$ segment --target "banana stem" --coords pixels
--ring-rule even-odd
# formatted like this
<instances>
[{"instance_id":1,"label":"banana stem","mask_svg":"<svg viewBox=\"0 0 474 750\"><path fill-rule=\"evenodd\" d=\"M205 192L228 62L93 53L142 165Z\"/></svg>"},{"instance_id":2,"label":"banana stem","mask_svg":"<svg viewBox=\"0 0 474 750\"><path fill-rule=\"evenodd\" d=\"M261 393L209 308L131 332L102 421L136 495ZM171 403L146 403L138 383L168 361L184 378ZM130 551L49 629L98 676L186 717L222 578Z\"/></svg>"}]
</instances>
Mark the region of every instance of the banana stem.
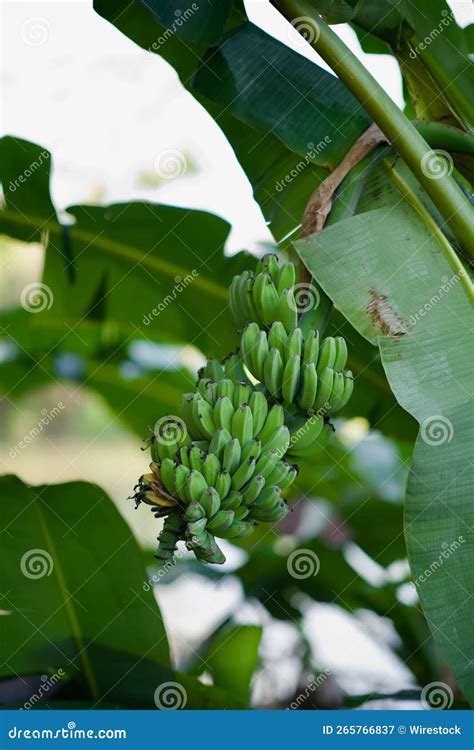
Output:
<instances>
[{"instance_id":1,"label":"banana stem","mask_svg":"<svg viewBox=\"0 0 474 750\"><path fill-rule=\"evenodd\" d=\"M289 21L302 17L313 22L316 32L311 44L318 53L328 64L371 116L422 185L470 258L474 259L474 211L469 202L450 174L431 174L426 165L433 157L433 153L429 146L413 124L400 110L364 66L316 12L311 0L272 0L272 2Z\"/></svg>"}]
</instances>

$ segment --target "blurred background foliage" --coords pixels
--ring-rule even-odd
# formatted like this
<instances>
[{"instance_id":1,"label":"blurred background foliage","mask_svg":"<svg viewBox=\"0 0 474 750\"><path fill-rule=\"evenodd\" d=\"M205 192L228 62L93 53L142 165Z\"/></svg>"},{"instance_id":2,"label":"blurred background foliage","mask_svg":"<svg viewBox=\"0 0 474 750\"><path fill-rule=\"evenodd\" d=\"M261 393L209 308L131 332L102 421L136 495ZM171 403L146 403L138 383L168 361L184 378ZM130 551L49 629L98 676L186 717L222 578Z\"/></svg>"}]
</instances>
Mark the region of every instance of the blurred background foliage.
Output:
<instances>
[{"instance_id":1,"label":"blurred background foliage","mask_svg":"<svg viewBox=\"0 0 474 750\"><path fill-rule=\"evenodd\" d=\"M156 686L172 679L185 687L189 708L259 707L264 708L420 707L420 688L440 680L452 686L456 708L467 704L432 638L410 576L403 533L403 500L417 426L415 420L396 403L376 349L334 309L328 332L346 335L357 393L336 423L336 435L327 451L303 467L291 499L292 512L277 529L263 529L239 545L224 543L228 563L217 569L199 565L182 549L176 566L164 576L154 567L153 553L160 525L126 499L148 461L140 451L158 416L176 413L181 393L189 388L205 355L224 355L238 344L226 302L227 286L233 274L254 263L263 246L232 254L228 252L229 223L211 213L142 201L68 207L66 216L54 206L49 191L50 153L26 183L12 191L11 184L45 150L25 140L6 136L0 143L3 209L0 215L0 260L5 271L0 281L0 362L2 474L17 474L25 483L3 478L4 529L9 531L0 559L8 573L2 582L0 703L19 706L38 690L41 678L64 666L66 674L43 701L49 705L153 708ZM252 185L255 198L272 233L265 247L289 251L309 196L371 122L336 78L245 20L242 2L203 6L197 17L158 49L221 127ZM95 9L147 50L175 19L176 4L95 1ZM397 15L379 37L360 31L374 26L372 5L354 18L351 3L340 2L338 21L350 21L370 53L389 53L398 30L417 29L418 18ZM58 592L51 577L31 582L18 574L23 551L46 544L38 538L38 517L53 540L65 584ZM351 211L360 214L386 200L383 171L376 165ZM472 143L460 146L463 133L446 129L436 130L434 146L452 143L459 175L468 173ZM288 555L299 548L318 555L319 573L298 580L288 575ZM41 280L55 298L38 314L19 304L25 289ZM277 185L329 131L333 137L329 148L308 159L304 169L280 191ZM38 627L37 638L16 662L14 645ZM406 84L406 111L412 118L421 116ZM255 48L271 62L261 79ZM173 291L195 268L199 272L182 292ZM137 184L156 186L147 173L136 173ZM401 44L396 53L405 69L410 63ZM462 46L468 38L460 29L455 43ZM223 35L233 30L230 43L220 45ZM44 481L74 484L45 488ZM200 169L188 155L191 173ZM62 620L65 601L72 613ZM153 312L171 294L172 302Z\"/></svg>"}]
</instances>

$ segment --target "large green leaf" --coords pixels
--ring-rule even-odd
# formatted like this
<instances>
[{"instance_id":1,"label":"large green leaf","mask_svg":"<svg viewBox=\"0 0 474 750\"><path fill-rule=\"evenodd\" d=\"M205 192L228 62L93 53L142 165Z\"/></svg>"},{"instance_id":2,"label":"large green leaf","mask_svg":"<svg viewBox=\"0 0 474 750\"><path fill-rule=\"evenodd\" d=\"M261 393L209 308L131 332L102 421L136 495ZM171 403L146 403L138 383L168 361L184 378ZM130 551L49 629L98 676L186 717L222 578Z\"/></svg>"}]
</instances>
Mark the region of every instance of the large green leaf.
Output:
<instances>
[{"instance_id":1,"label":"large green leaf","mask_svg":"<svg viewBox=\"0 0 474 750\"><path fill-rule=\"evenodd\" d=\"M50 210L51 206L48 184L50 158L40 161L41 147L8 136L1 141L2 152L9 157L0 164L0 173L6 204L0 212L0 232L25 240L36 240L43 235L46 245L46 260L42 283L46 285L47 306L34 320L76 324L85 320L112 320L134 334L195 344L208 353L224 355L235 346L236 339L228 306L228 286L233 275L253 263L251 256L242 253L227 259L223 251L229 228L227 223L209 213L141 202L108 206L77 206L66 209L75 222L72 226L62 226ZM31 191L29 180L16 186L14 181L29 159L37 164L33 174L35 191Z\"/></svg>"},{"instance_id":2,"label":"large green leaf","mask_svg":"<svg viewBox=\"0 0 474 750\"><path fill-rule=\"evenodd\" d=\"M244 16L235 10L229 25L234 29L217 45L205 50L204 46L174 38L167 44L153 46L153 41L163 35L163 28L157 21L157 13L137 2L112 3L108 0L95 0L94 9L138 44L162 56L176 69L183 83L208 111L225 133L252 185L257 200L274 236L279 242L299 227L304 209L312 192L327 174L327 169L335 166L361 133L370 125L370 119L338 79L250 23L242 23ZM182 4L183 11L189 4Z\"/></svg>"},{"instance_id":3,"label":"large green leaf","mask_svg":"<svg viewBox=\"0 0 474 750\"><path fill-rule=\"evenodd\" d=\"M190 373L184 370L172 372L160 370L152 374L135 378L124 377L119 368L112 365L92 361L88 363L85 385L100 393L116 414L118 418L143 438L148 435L159 417L165 414L179 414L179 410L182 394L187 391L192 390L195 380Z\"/></svg>"},{"instance_id":4,"label":"large green leaf","mask_svg":"<svg viewBox=\"0 0 474 750\"><path fill-rule=\"evenodd\" d=\"M280 43L249 22L230 35L219 48L208 53L193 80L193 89L243 121L267 133L272 132L291 150L305 157L311 149L310 144L325 143L325 147L309 159L314 163L331 168L335 167L352 144L368 127L370 119L354 97L336 77Z\"/></svg>"},{"instance_id":5,"label":"large green leaf","mask_svg":"<svg viewBox=\"0 0 474 750\"><path fill-rule=\"evenodd\" d=\"M471 594L474 584L474 563L471 544L458 541L462 536L466 541L474 523L472 475L469 469L473 439L466 422L472 411L472 389L467 363L473 361L472 310L460 279L454 272L439 244L445 242L421 206L420 214L401 201L394 205L361 214L324 229L322 233L297 243L297 251L323 288L356 329L370 341L379 345L386 374L397 400L421 425L407 489L405 528L413 575L424 608L434 633L467 696L474 697L474 665L470 657L474 650ZM446 549L455 550L444 556Z\"/></svg>"},{"instance_id":6,"label":"large green leaf","mask_svg":"<svg viewBox=\"0 0 474 750\"><path fill-rule=\"evenodd\" d=\"M248 702L250 694L251 682L254 673L258 665L258 651L263 629L257 626L243 625L238 625L232 628L220 631L216 637L212 639L203 657L206 668L210 670L215 685L225 689L237 696L242 700Z\"/></svg>"},{"instance_id":7,"label":"large green leaf","mask_svg":"<svg viewBox=\"0 0 474 750\"><path fill-rule=\"evenodd\" d=\"M126 524L111 501L99 487L81 482L31 488L12 475L0 480L1 495L0 508L2 534L1 557L3 614L0 618L2 676L41 673L60 666L73 675L80 675L91 698L100 699L100 677L90 649L92 644L113 649L157 662L165 667L169 666L168 644L161 615L152 595L144 590L145 575L140 552Z\"/></svg>"}]
</instances>

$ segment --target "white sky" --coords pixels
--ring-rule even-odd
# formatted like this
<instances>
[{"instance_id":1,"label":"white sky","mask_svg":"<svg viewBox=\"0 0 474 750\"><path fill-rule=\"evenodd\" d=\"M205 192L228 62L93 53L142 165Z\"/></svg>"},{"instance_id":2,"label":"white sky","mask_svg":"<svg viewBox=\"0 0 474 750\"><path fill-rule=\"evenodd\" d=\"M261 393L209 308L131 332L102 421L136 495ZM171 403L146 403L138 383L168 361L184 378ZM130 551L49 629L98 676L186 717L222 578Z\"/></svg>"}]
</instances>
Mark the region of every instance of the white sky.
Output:
<instances>
[{"instance_id":1,"label":"white sky","mask_svg":"<svg viewBox=\"0 0 474 750\"><path fill-rule=\"evenodd\" d=\"M252 199L250 187L224 137L207 115L181 87L173 70L156 55L140 49L94 12L90 1L28 2L4 0L1 5L2 41L1 133L17 135L45 146L52 151L54 159L53 198L58 208L81 202L112 202L142 199L210 210L227 219L234 227L230 245L231 249L250 248L255 241L269 239L260 211ZM338 26L337 31L373 73L396 102L401 104L401 83L396 63L388 56L372 56L363 54L350 27ZM142 173L156 180L155 164L160 155L170 149L183 153L196 168L175 179L145 185L137 179ZM248 0L246 4L250 19L287 43L288 37L286 23L265 0ZM462 1L453 4L459 22L468 23L470 3ZM318 60L317 55L308 47L308 56Z\"/></svg>"}]
</instances>

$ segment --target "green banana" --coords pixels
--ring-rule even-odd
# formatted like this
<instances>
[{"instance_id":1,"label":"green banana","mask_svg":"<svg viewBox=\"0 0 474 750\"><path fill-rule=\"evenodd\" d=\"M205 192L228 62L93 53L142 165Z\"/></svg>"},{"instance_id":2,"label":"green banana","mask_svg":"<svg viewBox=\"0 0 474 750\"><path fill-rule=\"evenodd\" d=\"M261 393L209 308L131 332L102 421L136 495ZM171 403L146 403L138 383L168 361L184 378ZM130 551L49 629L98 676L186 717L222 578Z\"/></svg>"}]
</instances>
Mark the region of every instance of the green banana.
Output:
<instances>
[{"instance_id":1,"label":"green banana","mask_svg":"<svg viewBox=\"0 0 474 750\"><path fill-rule=\"evenodd\" d=\"M303 365L301 374L302 384L297 399L299 406L306 411L312 408L316 399L318 383L318 379L315 364L312 362Z\"/></svg>"},{"instance_id":2,"label":"green banana","mask_svg":"<svg viewBox=\"0 0 474 750\"><path fill-rule=\"evenodd\" d=\"M225 539L244 538L249 535L253 532L254 528L253 524L245 521L234 521L230 527L225 531L220 533L220 536Z\"/></svg>"},{"instance_id":3,"label":"green banana","mask_svg":"<svg viewBox=\"0 0 474 750\"><path fill-rule=\"evenodd\" d=\"M222 499L225 499L228 493L231 488L231 477L230 473L226 470L222 469L219 473L216 480L215 487L216 490Z\"/></svg>"},{"instance_id":4,"label":"green banana","mask_svg":"<svg viewBox=\"0 0 474 750\"><path fill-rule=\"evenodd\" d=\"M232 524L234 520L234 510L221 510L215 514L210 521L208 521L207 527L209 531L215 534L221 535L221 533L226 531Z\"/></svg>"},{"instance_id":5,"label":"green banana","mask_svg":"<svg viewBox=\"0 0 474 750\"><path fill-rule=\"evenodd\" d=\"M230 399L226 396L224 397L219 397L215 404L213 414L214 422L217 429L223 429L230 430L232 419L234 412L234 408Z\"/></svg>"},{"instance_id":6,"label":"green banana","mask_svg":"<svg viewBox=\"0 0 474 750\"><path fill-rule=\"evenodd\" d=\"M268 335L268 344L270 349L274 348L278 349L281 353L285 352L288 335L284 326L280 321L275 321L270 328Z\"/></svg>"},{"instance_id":7,"label":"green banana","mask_svg":"<svg viewBox=\"0 0 474 750\"><path fill-rule=\"evenodd\" d=\"M297 394L300 383L300 359L298 355L291 355L287 362L284 369L282 381L282 398L288 403L293 403Z\"/></svg>"},{"instance_id":8,"label":"green banana","mask_svg":"<svg viewBox=\"0 0 474 750\"><path fill-rule=\"evenodd\" d=\"M254 322L248 324L242 333L240 344L240 348L243 359L245 363L250 370L253 370L253 355L256 345L257 337L260 330L258 324Z\"/></svg>"},{"instance_id":9,"label":"green banana","mask_svg":"<svg viewBox=\"0 0 474 750\"><path fill-rule=\"evenodd\" d=\"M254 438L245 444L242 449L241 454L240 462L242 463L248 459L252 457L256 459L260 456L261 450L261 440L258 438Z\"/></svg>"},{"instance_id":10,"label":"green banana","mask_svg":"<svg viewBox=\"0 0 474 750\"><path fill-rule=\"evenodd\" d=\"M344 338L339 336L335 338L336 350L336 355L334 363L333 368L336 372L344 370L347 362L348 352L347 348L347 344Z\"/></svg>"},{"instance_id":11,"label":"green banana","mask_svg":"<svg viewBox=\"0 0 474 750\"><path fill-rule=\"evenodd\" d=\"M199 520L203 518L207 515L204 509L200 503L196 501L192 501L188 506L183 516L184 520L188 523L192 523Z\"/></svg>"},{"instance_id":12,"label":"green banana","mask_svg":"<svg viewBox=\"0 0 474 750\"><path fill-rule=\"evenodd\" d=\"M253 420L253 435L254 437L258 435L264 426L268 413L268 402L263 392L254 390L249 399L248 404L252 412Z\"/></svg>"},{"instance_id":13,"label":"green banana","mask_svg":"<svg viewBox=\"0 0 474 750\"><path fill-rule=\"evenodd\" d=\"M194 470L201 471L203 463L203 453L198 447L192 447L188 452L189 467Z\"/></svg>"},{"instance_id":14,"label":"green banana","mask_svg":"<svg viewBox=\"0 0 474 750\"><path fill-rule=\"evenodd\" d=\"M246 506L251 505L257 498L264 487L266 483L265 479L262 475L258 474L259 475L254 475L250 481L246 486L242 493L242 504Z\"/></svg>"},{"instance_id":15,"label":"green banana","mask_svg":"<svg viewBox=\"0 0 474 750\"><path fill-rule=\"evenodd\" d=\"M274 282L278 279L280 271L279 261L277 255L273 253L269 253L262 257L257 266L257 273L261 272L270 274L271 277Z\"/></svg>"},{"instance_id":16,"label":"green banana","mask_svg":"<svg viewBox=\"0 0 474 750\"><path fill-rule=\"evenodd\" d=\"M234 353L229 355L223 360L222 365L224 372L224 378L229 379L234 382L240 381L241 382L246 380L244 371L241 360L238 355Z\"/></svg>"},{"instance_id":17,"label":"green banana","mask_svg":"<svg viewBox=\"0 0 474 750\"><path fill-rule=\"evenodd\" d=\"M279 349L273 348L270 351L264 365L263 376L263 383L273 398L281 399L281 388L283 377L283 363Z\"/></svg>"},{"instance_id":18,"label":"green banana","mask_svg":"<svg viewBox=\"0 0 474 750\"><path fill-rule=\"evenodd\" d=\"M230 434L234 437L238 439L241 445L245 444L253 438L253 418L251 408L247 405L241 405L235 412L232 418Z\"/></svg>"},{"instance_id":19,"label":"green banana","mask_svg":"<svg viewBox=\"0 0 474 750\"><path fill-rule=\"evenodd\" d=\"M282 406L275 403L269 411L265 424L258 436L259 436L262 442L262 447L284 423L284 412Z\"/></svg>"},{"instance_id":20,"label":"green banana","mask_svg":"<svg viewBox=\"0 0 474 750\"><path fill-rule=\"evenodd\" d=\"M334 364L336 360L336 340L332 337L327 337L322 341L319 349L319 353L317 365L318 376L326 368L334 369Z\"/></svg>"},{"instance_id":21,"label":"green banana","mask_svg":"<svg viewBox=\"0 0 474 750\"><path fill-rule=\"evenodd\" d=\"M186 502L200 501L200 496L207 488L207 484L203 476L199 471L191 470L184 484L184 491Z\"/></svg>"},{"instance_id":22,"label":"green banana","mask_svg":"<svg viewBox=\"0 0 474 750\"><path fill-rule=\"evenodd\" d=\"M208 453L202 464L202 473L209 487L214 487L217 477L217 476L221 469L221 464L215 453Z\"/></svg>"},{"instance_id":23,"label":"green banana","mask_svg":"<svg viewBox=\"0 0 474 750\"><path fill-rule=\"evenodd\" d=\"M188 478L192 470L182 464L177 464L175 471L175 479L176 491L179 499L183 501L187 501L187 497L185 491L185 485Z\"/></svg>"},{"instance_id":24,"label":"green banana","mask_svg":"<svg viewBox=\"0 0 474 750\"><path fill-rule=\"evenodd\" d=\"M279 482L280 489L283 491L290 487L296 478L298 474L298 467L295 465L290 466L287 476Z\"/></svg>"},{"instance_id":25,"label":"green banana","mask_svg":"<svg viewBox=\"0 0 474 750\"><path fill-rule=\"evenodd\" d=\"M293 455L297 455L298 450L304 449L311 445L319 436L324 426L324 421L322 416L318 415L313 415L305 421L303 425L299 427L295 433L291 435L290 440L289 452Z\"/></svg>"},{"instance_id":26,"label":"green banana","mask_svg":"<svg viewBox=\"0 0 474 750\"><path fill-rule=\"evenodd\" d=\"M330 368L327 367L318 374L318 387L316 399L312 409L318 413L326 413L330 407L330 397L332 392L334 380L334 371Z\"/></svg>"},{"instance_id":27,"label":"green banana","mask_svg":"<svg viewBox=\"0 0 474 750\"><path fill-rule=\"evenodd\" d=\"M329 400L330 407L329 411L333 412L341 408L342 404L342 399L344 391L345 380L343 372L334 372L333 386L332 391Z\"/></svg>"},{"instance_id":28,"label":"green banana","mask_svg":"<svg viewBox=\"0 0 474 750\"><path fill-rule=\"evenodd\" d=\"M340 408L343 408L349 400L351 396L353 391L354 383L352 373L353 372L345 370L344 373L344 390L341 399Z\"/></svg>"},{"instance_id":29,"label":"green banana","mask_svg":"<svg viewBox=\"0 0 474 750\"><path fill-rule=\"evenodd\" d=\"M255 458L251 457L240 465L233 475L231 481L231 485L232 489L237 490L241 490L248 481L252 478L255 468L256 463Z\"/></svg>"},{"instance_id":30,"label":"green banana","mask_svg":"<svg viewBox=\"0 0 474 750\"><path fill-rule=\"evenodd\" d=\"M234 521L241 521L249 515L249 509L243 506L240 506L234 513Z\"/></svg>"},{"instance_id":31,"label":"green banana","mask_svg":"<svg viewBox=\"0 0 474 750\"><path fill-rule=\"evenodd\" d=\"M300 328L295 328L292 332L288 337L285 347L285 361L289 360L293 356L297 356L299 360L302 356L303 344L304 344L302 332Z\"/></svg>"},{"instance_id":32,"label":"green banana","mask_svg":"<svg viewBox=\"0 0 474 750\"><path fill-rule=\"evenodd\" d=\"M280 457L283 457L287 450L290 443L290 434L288 429L286 426L282 426L271 436L267 442L263 443L261 450L267 452L276 451Z\"/></svg>"},{"instance_id":33,"label":"green banana","mask_svg":"<svg viewBox=\"0 0 474 750\"><path fill-rule=\"evenodd\" d=\"M224 370L221 364L214 358L209 358L206 363L206 364L199 374L201 378L205 378L211 381L216 382L225 377Z\"/></svg>"},{"instance_id":34,"label":"green banana","mask_svg":"<svg viewBox=\"0 0 474 750\"><path fill-rule=\"evenodd\" d=\"M241 444L237 438L232 438L230 442L225 447L222 460L222 465L229 473L233 474L240 465L241 457Z\"/></svg>"},{"instance_id":35,"label":"green banana","mask_svg":"<svg viewBox=\"0 0 474 750\"><path fill-rule=\"evenodd\" d=\"M266 480L271 473L274 469L281 457L279 455L277 451L267 451L262 454L256 463L255 470L255 474L262 476Z\"/></svg>"},{"instance_id":36,"label":"green banana","mask_svg":"<svg viewBox=\"0 0 474 750\"><path fill-rule=\"evenodd\" d=\"M224 397L228 397L231 402L233 402L235 387L235 383L228 378L224 378L218 382L216 388L216 394L217 398Z\"/></svg>"},{"instance_id":37,"label":"green banana","mask_svg":"<svg viewBox=\"0 0 474 750\"><path fill-rule=\"evenodd\" d=\"M303 364L312 364L316 367L318 359L319 353L319 332L311 329L305 338L303 353Z\"/></svg>"},{"instance_id":38,"label":"green banana","mask_svg":"<svg viewBox=\"0 0 474 750\"><path fill-rule=\"evenodd\" d=\"M221 504L221 509L230 510L235 510L242 504L243 496L241 492L233 490L230 490L222 501Z\"/></svg>"},{"instance_id":39,"label":"green banana","mask_svg":"<svg viewBox=\"0 0 474 750\"><path fill-rule=\"evenodd\" d=\"M266 273L259 273L255 278L253 289L253 298L256 309L261 319L265 325L270 325L273 321L277 319L277 310L279 303L279 297L270 274Z\"/></svg>"},{"instance_id":40,"label":"green banana","mask_svg":"<svg viewBox=\"0 0 474 750\"><path fill-rule=\"evenodd\" d=\"M212 406L204 399L196 394L191 406L194 423L200 425L200 436L206 439L212 439L216 429L216 427L214 423Z\"/></svg>"},{"instance_id":41,"label":"green banana","mask_svg":"<svg viewBox=\"0 0 474 750\"><path fill-rule=\"evenodd\" d=\"M295 264L289 262L283 264L280 269L276 283L277 291L279 295L286 289L290 289L293 288L296 282L296 269Z\"/></svg>"},{"instance_id":42,"label":"green banana","mask_svg":"<svg viewBox=\"0 0 474 750\"><path fill-rule=\"evenodd\" d=\"M266 511L262 511L258 509L251 513L251 517L255 520L263 522L272 522L276 523L284 519L288 515L289 509L283 501L276 505L272 508Z\"/></svg>"},{"instance_id":43,"label":"green banana","mask_svg":"<svg viewBox=\"0 0 474 750\"><path fill-rule=\"evenodd\" d=\"M246 382L237 382L235 386L234 394L233 403L234 410L243 404L247 404L251 394L251 386Z\"/></svg>"},{"instance_id":44,"label":"green banana","mask_svg":"<svg viewBox=\"0 0 474 750\"><path fill-rule=\"evenodd\" d=\"M278 486L266 486L259 495L251 507L252 516L256 508L262 511L268 511L281 501L281 492Z\"/></svg>"},{"instance_id":45,"label":"green banana","mask_svg":"<svg viewBox=\"0 0 474 750\"><path fill-rule=\"evenodd\" d=\"M175 479L175 467L174 462L169 458L165 458L161 463L159 469L160 476L163 484L165 488L171 495L175 495L177 490Z\"/></svg>"},{"instance_id":46,"label":"green banana","mask_svg":"<svg viewBox=\"0 0 474 750\"><path fill-rule=\"evenodd\" d=\"M273 470L267 478L266 482L269 486L276 485L280 486L280 484L284 482L291 468L289 464L283 461L278 461L278 462Z\"/></svg>"},{"instance_id":47,"label":"green banana","mask_svg":"<svg viewBox=\"0 0 474 750\"><path fill-rule=\"evenodd\" d=\"M276 319L281 321L284 326L287 333L290 333L297 325L298 317L297 308L293 293L291 289L285 289L280 295L274 320Z\"/></svg>"},{"instance_id":48,"label":"green banana","mask_svg":"<svg viewBox=\"0 0 474 750\"><path fill-rule=\"evenodd\" d=\"M218 459L221 460L226 445L232 438L230 433L224 428L217 430L214 434L209 444L209 452L217 456Z\"/></svg>"},{"instance_id":49,"label":"green banana","mask_svg":"<svg viewBox=\"0 0 474 750\"><path fill-rule=\"evenodd\" d=\"M264 372L264 367L266 360L268 357L268 347L267 336L264 331L259 331L256 340L252 358L253 369L251 371L259 381L263 382Z\"/></svg>"},{"instance_id":50,"label":"green banana","mask_svg":"<svg viewBox=\"0 0 474 750\"><path fill-rule=\"evenodd\" d=\"M209 487L201 493L199 500L199 503L205 511L207 518L211 518L219 511L221 504L221 500L219 495L215 488Z\"/></svg>"}]
</instances>

